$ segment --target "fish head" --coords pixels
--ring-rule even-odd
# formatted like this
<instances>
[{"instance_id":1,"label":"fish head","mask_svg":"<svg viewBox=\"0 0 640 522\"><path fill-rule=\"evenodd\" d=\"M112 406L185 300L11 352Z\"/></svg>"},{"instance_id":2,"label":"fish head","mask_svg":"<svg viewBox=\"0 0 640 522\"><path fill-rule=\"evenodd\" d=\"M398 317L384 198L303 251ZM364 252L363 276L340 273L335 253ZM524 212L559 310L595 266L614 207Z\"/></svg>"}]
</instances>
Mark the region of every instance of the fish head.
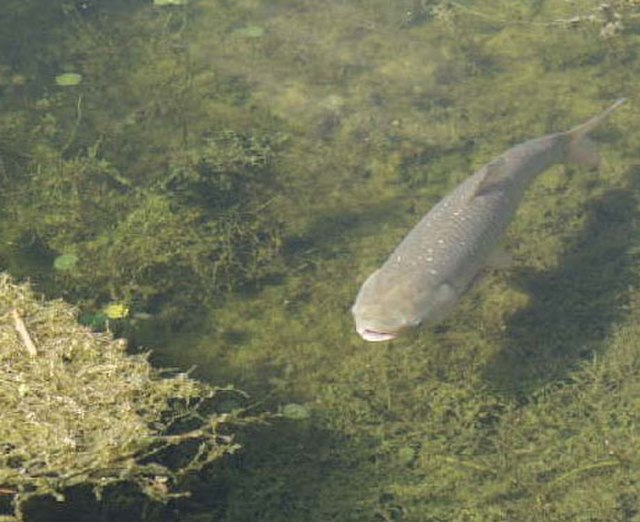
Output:
<instances>
[{"instance_id":1,"label":"fish head","mask_svg":"<svg viewBox=\"0 0 640 522\"><path fill-rule=\"evenodd\" d=\"M404 276L394 277L378 270L367 279L361 288L352 309L358 334L366 341L375 342L392 340L405 330L426 323L432 324L441 321L451 312L460 297L450 283L421 277L416 278Z\"/></svg>"},{"instance_id":2,"label":"fish head","mask_svg":"<svg viewBox=\"0 0 640 522\"><path fill-rule=\"evenodd\" d=\"M354 305L352 312L354 316L356 329L357 333L365 340L371 342L375 342L388 341L394 339L406 328L412 326L401 313L385 313L385 309L380 306L375 306L357 307Z\"/></svg>"},{"instance_id":3,"label":"fish head","mask_svg":"<svg viewBox=\"0 0 640 522\"><path fill-rule=\"evenodd\" d=\"M351 310L355 321L356 331L364 340L372 342L386 341L394 339L405 329L419 325L423 319L420 309L420 303L415 298L415 288L407 282L386 278L377 269L365 282L362 286Z\"/></svg>"}]
</instances>

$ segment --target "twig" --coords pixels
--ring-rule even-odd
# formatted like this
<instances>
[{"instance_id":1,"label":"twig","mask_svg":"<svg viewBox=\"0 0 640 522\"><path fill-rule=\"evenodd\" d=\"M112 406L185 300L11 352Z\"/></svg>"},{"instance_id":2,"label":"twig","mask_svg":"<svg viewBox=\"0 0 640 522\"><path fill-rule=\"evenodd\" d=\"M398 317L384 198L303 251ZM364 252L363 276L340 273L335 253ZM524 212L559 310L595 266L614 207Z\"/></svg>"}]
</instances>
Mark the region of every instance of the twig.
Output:
<instances>
[{"instance_id":1,"label":"twig","mask_svg":"<svg viewBox=\"0 0 640 522\"><path fill-rule=\"evenodd\" d=\"M11 312L12 317L14 321L14 326L22 341L25 348L29 355L33 357L37 356L37 351L36 347L31 338L28 332L25 324L17 308L13 308Z\"/></svg>"}]
</instances>

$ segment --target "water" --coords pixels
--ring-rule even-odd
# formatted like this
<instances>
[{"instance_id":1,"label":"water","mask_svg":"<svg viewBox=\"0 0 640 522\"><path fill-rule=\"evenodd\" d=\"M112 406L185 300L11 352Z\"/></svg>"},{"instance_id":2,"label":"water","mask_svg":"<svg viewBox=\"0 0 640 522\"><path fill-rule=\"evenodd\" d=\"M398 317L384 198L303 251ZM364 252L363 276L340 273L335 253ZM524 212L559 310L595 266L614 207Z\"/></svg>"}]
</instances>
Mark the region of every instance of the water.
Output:
<instances>
[{"instance_id":1,"label":"water","mask_svg":"<svg viewBox=\"0 0 640 522\"><path fill-rule=\"evenodd\" d=\"M275 420L240 433L245 450L196 486L194 497L177 505L180 519L210 515L225 521L634 520L637 514L639 384L636 185L639 142L635 99L639 7L630 2L497 2L488 7L478 2L221 2L203 0L183 6L90 2L35 9L8 2L13 18L0 33L4 62L0 61L0 145L3 203L0 255L11 272L38 278L50 294L67 296L90 310L121 300L153 319L119 327L153 350L159 366L197 367L198 377L248 390L256 410L278 411L290 403L305 406L309 418ZM447 323L382 346L363 343L354 331L349 309L361 282L428 209L463 178L516 142L575 126L623 95L630 100L595 136L605 161L598 173L558 166L542 176L529 192L504 244L517 261L510 272L487 274ZM78 255L78 272L52 275L49 268L56 254ZM82 74L78 85L57 86L55 77L66 72ZM21 36L32 27L47 27L39 41Z\"/></svg>"}]
</instances>

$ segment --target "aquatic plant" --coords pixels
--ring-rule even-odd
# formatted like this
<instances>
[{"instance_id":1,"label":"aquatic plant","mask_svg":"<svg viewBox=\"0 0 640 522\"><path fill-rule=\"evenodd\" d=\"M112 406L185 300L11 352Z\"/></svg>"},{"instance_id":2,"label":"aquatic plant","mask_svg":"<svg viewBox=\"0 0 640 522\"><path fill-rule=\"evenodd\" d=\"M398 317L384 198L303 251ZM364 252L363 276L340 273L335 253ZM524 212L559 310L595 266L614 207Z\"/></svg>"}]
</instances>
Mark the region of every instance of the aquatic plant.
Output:
<instances>
[{"instance_id":1,"label":"aquatic plant","mask_svg":"<svg viewBox=\"0 0 640 522\"><path fill-rule=\"evenodd\" d=\"M89 321L107 323L102 306L115 301L155 316L143 325L159 341L163 326L201 311L208 315L177 344L155 350L157 359L197 370L214 382L237 382L257 393L266 407L305 419L280 418L271 425L248 430L247 452L222 469L204 470L192 498L180 500L181 513L230 521L289 521L590 520L604 521L637 519L637 459L627 449L637 446L638 319L637 170L637 104L631 103L598 136L605 159L598 175L563 166L538 179L505 241L517 261L514 270L486 275L449 322L376 350L357 341L348 311L358 285L434 202L474 170L516 142L572 126L617 98L637 90L638 2L502 2L374 1L364 2L255 2L196 2L184 8L158 8L146 2L95 2L95 12L71 1L55 46L38 50L39 61L82 73L83 82L72 89L38 89L39 66L1 63L4 80L0 101L1 209L0 258L13 272L31 276L53 293L85 302ZM51 274L52 260L68 251L80 256L76 270ZM5 17L0 41L26 57L24 36L14 47ZM46 69L41 83L50 87L57 70ZM254 292L226 292L245 286Z\"/></svg>"},{"instance_id":2,"label":"aquatic plant","mask_svg":"<svg viewBox=\"0 0 640 522\"><path fill-rule=\"evenodd\" d=\"M58 288L93 308L108 300L136 301L138 309L143 311L153 305L156 312L167 305L172 311L172 322L191 315L193 310L221 292L256 281L275 271L274 261L279 250L281 224L267 209L268 196L274 189L269 171L272 152L269 142L256 137L225 131L204 140L201 147L178 152L167 170L141 185L121 175L111 163L91 152L68 159L61 159L55 148L41 144L35 147L30 162L22 173L6 177L1 197L5 200L5 211L15 219L2 225L6 252L22 252L34 259L30 263L16 262L18 271L36 263L39 256L68 251L75 253L56 255L52 261L55 272L41 278L41 282L52 293Z\"/></svg>"},{"instance_id":3,"label":"aquatic plant","mask_svg":"<svg viewBox=\"0 0 640 522\"><path fill-rule=\"evenodd\" d=\"M5 273L0 278L0 301L6 313L0 319L0 394L3 406L3 421L0 425L0 511L6 520L25 520L25 511L50 496L62 503L71 488L90 488L98 499L117 485L128 484L147 502L165 502L183 493L175 489L180 478L239 448L226 428L230 416L201 409L204 403L216 397L217 388L193 380L185 373L169 373L151 368L146 354L126 355L124 341L113 339L110 334L96 334L75 323L76 309L60 301L44 302L25 285L16 285ZM182 456L170 463L169 453Z\"/></svg>"}]
</instances>

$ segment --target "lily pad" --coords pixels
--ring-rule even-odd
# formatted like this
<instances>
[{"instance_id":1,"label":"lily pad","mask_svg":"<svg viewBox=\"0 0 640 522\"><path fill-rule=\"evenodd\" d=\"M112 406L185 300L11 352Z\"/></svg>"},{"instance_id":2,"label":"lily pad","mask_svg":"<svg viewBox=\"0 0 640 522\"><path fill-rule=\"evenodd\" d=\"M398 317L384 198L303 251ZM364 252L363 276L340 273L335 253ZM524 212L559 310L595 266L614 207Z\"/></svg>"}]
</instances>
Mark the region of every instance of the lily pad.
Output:
<instances>
[{"instance_id":1,"label":"lily pad","mask_svg":"<svg viewBox=\"0 0 640 522\"><path fill-rule=\"evenodd\" d=\"M98 331L102 331L106 328L108 317L101 312L96 313L86 312L79 316L78 321L82 324L91 328Z\"/></svg>"},{"instance_id":2,"label":"lily pad","mask_svg":"<svg viewBox=\"0 0 640 522\"><path fill-rule=\"evenodd\" d=\"M403 465L409 465L415 460L416 456L416 450L409 446L404 446L399 449L397 455L399 462Z\"/></svg>"},{"instance_id":3,"label":"lily pad","mask_svg":"<svg viewBox=\"0 0 640 522\"><path fill-rule=\"evenodd\" d=\"M189 0L154 0L153 3L154 6L158 6L177 5L185 5L187 4Z\"/></svg>"},{"instance_id":4,"label":"lily pad","mask_svg":"<svg viewBox=\"0 0 640 522\"><path fill-rule=\"evenodd\" d=\"M294 420L301 420L306 419L310 417L310 413L308 409L303 405L295 403L288 403L281 408L281 414L285 417Z\"/></svg>"},{"instance_id":5,"label":"lily pad","mask_svg":"<svg viewBox=\"0 0 640 522\"><path fill-rule=\"evenodd\" d=\"M78 261L78 257L73 254L63 254L54 258L53 268L58 271L69 271L74 269Z\"/></svg>"},{"instance_id":6,"label":"lily pad","mask_svg":"<svg viewBox=\"0 0 640 522\"><path fill-rule=\"evenodd\" d=\"M247 38L259 38L263 36L266 30L260 26L250 25L248 26L242 27L234 30L233 32L238 35Z\"/></svg>"},{"instance_id":7,"label":"lily pad","mask_svg":"<svg viewBox=\"0 0 640 522\"><path fill-rule=\"evenodd\" d=\"M82 75L75 73L64 73L56 76L55 81L58 86L63 86L65 87L70 86L74 86L80 84L82 80Z\"/></svg>"},{"instance_id":8,"label":"lily pad","mask_svg":"<svg viewBox=\"0 0 640 522\"><path fill-rule=\"evenodd\" d=\"M102 313L108 318L113 320L117 319L121 319L127 317L129 313L129 308L125 304L119 303L110 303L103 308Z\"/></svg>"}]
</instances>

